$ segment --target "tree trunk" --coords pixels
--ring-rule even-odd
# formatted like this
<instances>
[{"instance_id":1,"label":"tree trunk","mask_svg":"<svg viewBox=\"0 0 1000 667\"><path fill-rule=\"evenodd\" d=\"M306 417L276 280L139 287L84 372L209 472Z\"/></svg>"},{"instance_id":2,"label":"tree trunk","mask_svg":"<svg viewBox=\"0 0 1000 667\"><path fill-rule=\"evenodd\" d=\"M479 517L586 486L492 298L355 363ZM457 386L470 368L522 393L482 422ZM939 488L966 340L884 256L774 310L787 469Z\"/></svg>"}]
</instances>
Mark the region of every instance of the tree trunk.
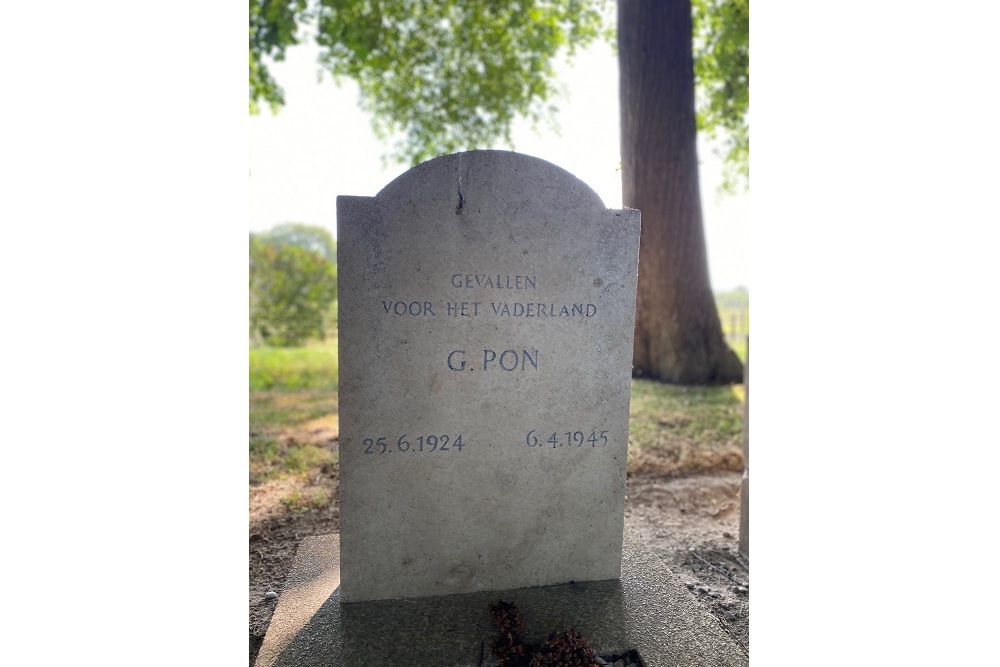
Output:
<instances>
[{"instance_id":1,"label":"tree trunk","mask_svg":"<svg viewBox=\"0 0 1000 667\"><path fill-rule=\"evenodd\" d=\"M641 233L634 344L633 375L686 385L737 383L742 381L742 364L725 342L710 285L700 198L696 141L691 0L619 0L618 8L623 204L641 211Z\"/></svg>"}]
</instances>

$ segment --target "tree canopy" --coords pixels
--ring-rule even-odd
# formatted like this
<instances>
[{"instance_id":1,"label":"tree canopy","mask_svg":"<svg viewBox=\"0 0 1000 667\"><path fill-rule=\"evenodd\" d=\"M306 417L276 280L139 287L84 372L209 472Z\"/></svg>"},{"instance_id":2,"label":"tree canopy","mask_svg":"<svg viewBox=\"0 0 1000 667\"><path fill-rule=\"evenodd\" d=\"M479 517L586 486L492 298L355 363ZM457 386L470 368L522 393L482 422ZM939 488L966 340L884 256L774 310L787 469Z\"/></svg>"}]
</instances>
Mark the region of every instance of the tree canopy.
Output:
<instances>
[{"instance_id":1,"label":"tree canopy","mask_svg":"<svg viewBox=\"0 0 1000 667\"><path fill-rule=\"evenodd\" d=\"M261 101L267 102L273 113L285 103L283 91L271 75L264 61L265 57L278 61L283 60L287 47L298 43L297 34L300 20L308 20L307 5L306 0L249 0L249 58L250 114L259 114Z\"/></svg>"},{"instance_id":2,"label":"tree canopy","mask_svg":"<svg viewBox=\"0 0 1000 667\"><path fill-rule=\"evenodd\" d=\"M317 253L329 262L336 263L336 244L330 231L323 227L298 223L285 223L274 227L267 231L257 234L256 237L265 244L279 247L289 245L296 246Z\"/></svg>"},{"instance_id":3,"label":"tree canopy","mask_svg":"<svg viewBox=\"0 0 1000 667\"><path fill-rule=\"evenodd\" d=\"M749 0L692 0L695 72L698 94L698 129L713 137L724 141L723 155L725 167L723 189L733 191L740 185L747 188L749 176Z\"/></svg>"},{"instance_id":4,"label":"tree canopy","mask_svg":"<svg viewBox=\"0 0 1000 667\"><path fill-rule=\"evenodd\" d=\"M267 69L263 56L281 59L287 46L296 43L296 28L301 24L314 24L322 67L337 78L346 76L359 83L362 108L371 115L374 133L382 140L392 140L391 156L414 165L440 154L485 147L500 139L509 144L512 123L519 115L535 120L542 117L557 90L554 57L564 48L568 54L608 31L604 13L608 0L516 0L501 3L491 0L325 0L317 6L305 7L305 0L251 0L250 50L251 72L250 102L252 112L262 99L276 108L283 103L283 96Z\"/></svg>"},{"instance_id":5,"label":"tree canopy","mask_svg":"<svg viewBox=\"0 0 1000 667\"><path fill-rule=\"evenodd\" d=\"M520 116L536 121L551 112L557 88L554 60L560 53L568 56L598 38L614 40L610 0L430 0L250 0L250 112L259 113L262 101L275 112L285 103L283 91L268 70L267 60L282 61L287 47L298 43L308 29L320 47L320 65L337 79L348 76L359 84L363 109L370 114L376 137L393 141L389 154L394 160L416 164L437 155L488 146L500 140L510 146L512 122ZM694 0L696 73L699 85L699 127L712 136L726 135L727 185L748 178L749 134L749 0Z\"/></svg>"}]
</instances>

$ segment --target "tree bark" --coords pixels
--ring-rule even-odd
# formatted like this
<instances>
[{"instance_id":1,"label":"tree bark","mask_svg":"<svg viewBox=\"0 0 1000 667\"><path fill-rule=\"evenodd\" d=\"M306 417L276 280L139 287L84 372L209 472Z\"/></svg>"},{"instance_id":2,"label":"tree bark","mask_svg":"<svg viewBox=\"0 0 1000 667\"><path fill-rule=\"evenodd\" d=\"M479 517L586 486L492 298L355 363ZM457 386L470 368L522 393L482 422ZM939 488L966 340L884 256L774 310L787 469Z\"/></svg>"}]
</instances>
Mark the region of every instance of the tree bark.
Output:
<instances>
[{"instance_id":1,"label":"tree bark","mask_svg":"<svg viewBox=\"0 0 1000 667\"><path fill-rule=\"evenodd\" d=\"M737 356L725 343L709 280L699 187L692 45L692 17L690 0L618 0L618 10L623 204L641 211L641 231L634 345L633 375L686 385L741 383L744 370Z\"/></svg>"}]
</instances>

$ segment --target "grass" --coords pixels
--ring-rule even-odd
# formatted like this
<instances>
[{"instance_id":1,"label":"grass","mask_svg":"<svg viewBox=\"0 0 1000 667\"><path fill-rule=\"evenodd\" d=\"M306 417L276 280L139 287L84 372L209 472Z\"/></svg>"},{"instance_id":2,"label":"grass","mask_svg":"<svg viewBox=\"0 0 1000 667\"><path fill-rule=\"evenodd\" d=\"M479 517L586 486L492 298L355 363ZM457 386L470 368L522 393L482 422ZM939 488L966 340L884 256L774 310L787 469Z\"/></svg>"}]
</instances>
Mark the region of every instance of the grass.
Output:
<instances>
[{"instance_id":1,"label":"grass","mask_svg":"<svg viewBox=\"0 0 1000 667\"><path fill-rule=\"evenodd\" d=\"M302 492L297 489L283 499L282 497L282 503L291 513L300 513L305 512L311 509L318 509L328 505L331 501L331 496L329 491L324 488L315 488Z\"/></svg>"},{"instance_id":2,"label":"grass","mask_svg":"<svg viewBox=\"0 0 1000 667\"><path fill-rule=\"evenodd\" d=\"M632 383L629 431L629 475L676 476L714 471L742 471L743 385L712 387L686 387L663 384L648 380L634 379Z\"/></svg>"},{"instance_id":3,"label":"grass","mask_svg":"<svg viewBox=\"0 0 1000 667\"><path fill-rule=\"evenodd\" d=\"M250 431L269 431L294 428L328 415L337 413L337 392L331 391L270 392L250 392Z\"/></svg>"},{"instance_id":4,"label":"grass","mask_svg":"<svg viewBox=\"0 0 1000 667\"><path fill-rule=\"evenodd\" d=\"M716 471L742 471L743 385L712 387L683 387L634 378L632 382L628 450L630 475L680 476ZM326 391L256 392L250 394L250 483L257 484L284 477L295 477L305 481L324 473L336 476L338 463L337 442L337 393ZM327 500L302 496L294 490L291 495L282 500L290 511L299 511Z\"/></svg>"},{"instance_id":5,"label":"grass","mask_svg":"<svg viewBox=\"0 0 1000 667\"><path fill-rule=\"evenodd\" d=\"M249 438L250 484L259 484L282 477L294 476L306 480L323 473L335 472L338 464L336 437L338 431L337 416L337 392L312 390L300 392L250 392L250 425Z\"/></svg>"},{"instance_id":6,"label":"grass","mask_svg":"<svg viewBox=\"0 0 1000 667\"><path fill-rule=\"evenodd\" d=\"M277 348L264 346L250 349L250 391L292 391L313 390L336 391L338 387L338 376L339 364L337 335L320 342L297 348Z\"/></svg>"},{"instance_id":7,"label":"grass","mask_svg":"<svg viewBox=\"0 0 1000 667\"><path fill-rule=\"evenodd\" d=\"M310 481L322 476L335 477L338 471L337 440L338 339L335 334L323 341L296 348L255 347L249 350L250 419L249 433L250 484L257 485L281 478L295 478L296 487L280 500L290 512L301 512L330 503L332 495L324 489L306 488Z\"/></svg>"},{"instance_id":8,"label":"grass","mask_svg":"<svg viewBox=\"0 0 1000 667\"><path fill-rule=\"evenodd\" d=\"M250 351L250 432L249 436L250 484L261 484L273 479L293 477L302 481L302 485L281 499L290 512L300 512L331 502L330 493L306 486L319 475L336 476L338 463L337 442L338 351L336 333L325 341L298 348L253 347ZM632 382L628 453L630 475L677 476L721 470L742 471L743 385L715 387L681 387L637 379ZM739 289L715 295L725 335L741 360L746 361L749 304L747 291Z\"/></svg>"}]
</instances>

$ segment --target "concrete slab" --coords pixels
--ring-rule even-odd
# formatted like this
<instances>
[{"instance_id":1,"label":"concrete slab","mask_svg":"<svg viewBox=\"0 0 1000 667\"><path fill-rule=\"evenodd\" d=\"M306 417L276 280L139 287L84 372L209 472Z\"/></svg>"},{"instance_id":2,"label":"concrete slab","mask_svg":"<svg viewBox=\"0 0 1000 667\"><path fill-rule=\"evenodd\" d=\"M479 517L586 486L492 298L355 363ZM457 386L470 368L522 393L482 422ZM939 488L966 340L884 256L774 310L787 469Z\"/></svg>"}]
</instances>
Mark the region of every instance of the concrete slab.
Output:
<instances>
[{"instance_id":1,"label":"concrete slab","mask_svg":"<svg viewBox=\"0 0 1000 667\"><path fill-rule=\"evenodd\" d=\"M524 641L534 644L541 643L549 632L576 629L601 656L636 648L647 667L748 665L748 657L707 610L701 607L680 581L633 531L625 532L621 579L421 598L341 603L339 587L339 534L304 538L255 663L257 667L297 667L353 665L463 667L497 665L490 648L497 634L489 619L489 605L499 599L517 604L524 618Z\"/></svg>"}]
</instances>

